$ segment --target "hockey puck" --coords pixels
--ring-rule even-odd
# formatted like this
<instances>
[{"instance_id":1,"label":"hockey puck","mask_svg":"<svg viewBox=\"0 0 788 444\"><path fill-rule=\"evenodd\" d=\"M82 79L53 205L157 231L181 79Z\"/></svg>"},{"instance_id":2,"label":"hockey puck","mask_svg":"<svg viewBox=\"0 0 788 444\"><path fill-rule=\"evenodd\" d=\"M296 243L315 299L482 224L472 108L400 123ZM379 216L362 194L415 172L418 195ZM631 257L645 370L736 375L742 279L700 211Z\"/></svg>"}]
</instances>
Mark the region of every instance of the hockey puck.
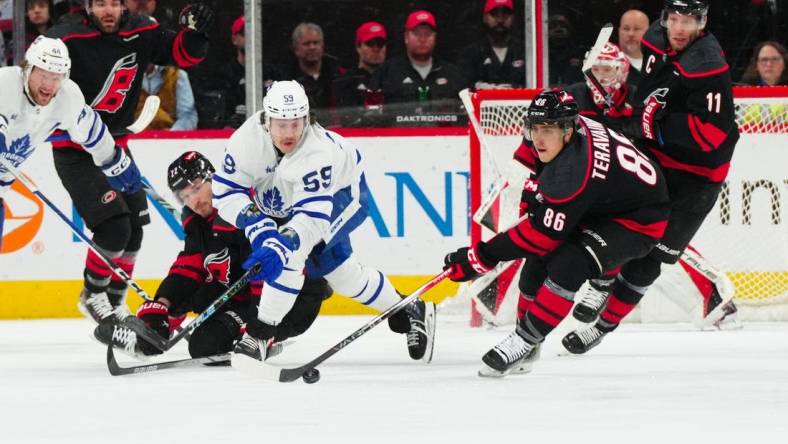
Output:
<instances>
[{"instance_id":1,"label":"hockey puck","mask_svg":"<svg viewBox=\"0 0 788 444\"><path fill-rule=\"evenodd\" d=\"M314 368L304 372L302 376L303 381L308 384L312 384L318 382L320 379L320 373L318 369Z\"/></svg>"}]
</instances>

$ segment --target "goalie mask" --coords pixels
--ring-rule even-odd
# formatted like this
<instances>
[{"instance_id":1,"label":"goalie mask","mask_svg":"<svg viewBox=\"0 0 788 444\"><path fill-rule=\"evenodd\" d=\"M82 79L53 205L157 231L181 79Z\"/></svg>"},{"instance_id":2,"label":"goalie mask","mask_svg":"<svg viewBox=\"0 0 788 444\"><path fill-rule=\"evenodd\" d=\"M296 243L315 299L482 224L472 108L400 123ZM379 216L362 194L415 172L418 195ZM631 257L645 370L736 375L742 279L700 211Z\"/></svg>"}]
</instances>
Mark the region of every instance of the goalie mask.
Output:
<instances>
[{"instance_id":1,"label":"goalie mask","mask_svg":"<svg viewBox=\"0 0 788 444\"><path fill-rule=\"evenodd\" d=\"M524 120L524 135L527 140L532 140L532 130L535 125L558 125L562 130L567 131L575 128L578 116L578 106L574 98L568 92L558 89L552 89L543 91L533 99L527 110Z\"/></svg>"},{"instance_id":2,"label":"goalie mask","mask_svg":"<svg viewBox=\"0 0 788 444\"><path fill-rule=\"evenodd\" d=\"M170 189L180 201L179 191L191 185L196 184L200 181L210 181L215 171L213 166L207 158L200 153L195 151L188 151L177 158L168 168L167 181Z\"/></svg>"},{"instance_id":3,"label":"goalie mask","mask_svg":"<svg viewBox=\"0 0 788 444\"><path fill-rule=\"evenodd\" d=\"M612 95L625 84L629 72L630 64L627 58L617 45L607 42L602 51L595 60L592 65L592 71L594 75L603 87L608 95ZM589 89L593 91L594 87L589 80L585 80Z\"/></svg>"}]
</instances>

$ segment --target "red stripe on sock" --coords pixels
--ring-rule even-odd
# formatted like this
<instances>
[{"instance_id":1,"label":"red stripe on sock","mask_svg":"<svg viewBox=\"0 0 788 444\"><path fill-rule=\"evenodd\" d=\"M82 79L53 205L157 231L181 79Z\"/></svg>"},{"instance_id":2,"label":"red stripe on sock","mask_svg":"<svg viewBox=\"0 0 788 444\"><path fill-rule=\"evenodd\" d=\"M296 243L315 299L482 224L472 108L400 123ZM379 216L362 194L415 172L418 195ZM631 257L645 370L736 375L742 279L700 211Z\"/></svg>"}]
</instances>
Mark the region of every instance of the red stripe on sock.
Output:
<instances>
[{"instance_id":1,"label":"red stripe on sock","mask_svg":"<svg viewBox=\"0 0 788 444\"><path fill-rule=\"evenodd\" d=\"M603 320L609 323L617 324L635 308L636 304L628 304L623 302L613 294L610 297L606 308L600 316Z\"/></svg>"},{"instance_id":2,"label":"red stripe on sock","mask_svg":"<svg viewBox=\"0 0 788 444\"><path fill-rule=\"evenodd\" d=\"M101 278L106 278L112 274L111 270L98 255L91 250L89 250L87 255L85 264L87 269L90 273L100 277Z\"/></svg>"},{"instance_id":3,"label":"red stripe on sock","mask_svg":"<svg viewBox=\"0 0 788 444\"><path fill-rule=\"evenodd\" d=\"M544 285L538 291L534 302L530 307L530 312L535 316L555 328L568 314L572 307L573 303L551 291Z\"/></svg>"}]
</instances>

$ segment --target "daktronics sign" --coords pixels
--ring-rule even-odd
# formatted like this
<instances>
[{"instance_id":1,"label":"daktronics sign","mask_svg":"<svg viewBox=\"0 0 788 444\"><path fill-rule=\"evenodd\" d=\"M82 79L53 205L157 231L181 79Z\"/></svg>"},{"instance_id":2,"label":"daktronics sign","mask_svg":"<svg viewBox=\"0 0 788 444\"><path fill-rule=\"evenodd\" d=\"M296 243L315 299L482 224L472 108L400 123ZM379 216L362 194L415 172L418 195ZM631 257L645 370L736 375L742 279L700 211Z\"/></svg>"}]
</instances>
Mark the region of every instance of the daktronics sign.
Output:
<instances>
[{"instance_id":1,"label":"daktronics sign","mask_svg":"<svg viewBox=\"0 0 788 444\"><path fill-rule=\"evenodd\" d=\"M0 253L10 253L21 249L32 242L41 228L44 214L44 204L31 192L18 181L15 181L4 197L5 207L5 217L2 247Z\"/></svg>"}]
</instances>

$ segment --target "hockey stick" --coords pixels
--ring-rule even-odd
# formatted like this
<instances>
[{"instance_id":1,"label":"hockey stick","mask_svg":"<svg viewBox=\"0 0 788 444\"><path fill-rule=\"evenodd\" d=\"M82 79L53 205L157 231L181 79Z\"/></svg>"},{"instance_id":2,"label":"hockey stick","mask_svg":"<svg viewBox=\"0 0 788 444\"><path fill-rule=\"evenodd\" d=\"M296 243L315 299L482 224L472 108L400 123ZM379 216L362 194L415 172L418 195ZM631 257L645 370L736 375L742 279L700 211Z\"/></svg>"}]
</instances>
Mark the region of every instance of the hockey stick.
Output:
<instances>
[{"instance_id":1,"label":"hockey stick","mask_svg":"<svg viewBox=\"0 0 788 444\"><path fill-rule=\"evenodd\" d=\"M607 22L601 29L594 45L590 50L581 69L584 75L605 101L608 107L613 106L612 99L598 80L593 73L592 68L597 58L603 50L605 45L609 40L612 34L613 29L613 25Z\"/></svg>"},{"instance_id":2,"label":"hockey stick","mask_svg":"<svg viewBox=\"0 0 788 444\"><path fill-rule=\"evenodd\" d=\"M125 129L134 134L137 134L143 131L152 121L160 105L160 100L158 96L151 95L146 98L140 114L136 120ZM56 136L50 136L45 142L55 142L69 140L71 139L65 132Z\"/></svg>"},{"instance_id":3,"label":"hockey stick","mask_svg":"<svg viewBox=\"0 0 788 444\"><path fill-rule=\"evenodd\" d=\"M298 367L290 368L282 368L273 366L264 361L253 368L255 374L265 380L283 382L292 382L302 377L304 373L313 369L384 321L445 279L449 274L451 269L442 272L420 287L408 296L402 299L384 311L342 340L318 356L307 363Z\"/></svg>"},{"instance_id":4,"label":"hockey stick","mask_svg":"<svg viewBox=\"0 0 788 444\"><path fill-rule=\"evenodd\" d=\"M127 130L135 134L139 133L148 127L148 126L155 117L160 105L160 98L155 95L149 95L145 101L139 116L132 124L127 127Z\"/></svg>"},{"instance_id":5,"label":"hockey stick","mask_svg":"<svg viewBox=\"0 0 788 444\"><path fill-rule=\"evenodd\" d=\"M169 339L166 339L143 324L132 322L122 321L124 325L131 329L143 339L161 351L166 352L185 337L190 335L222 306L244 288L259 269L259 264L246 272L200 314L185 327ZM361 205L356 201L352 201L332 223L323 239L327 244L350 219Z\"/></svg>"},{"instance_id":6,"label":"hockey stick","mask_svg":"<svg viewBox=\"0 0 788 444\"><path fill-rule=\"evenodd\" d=\"M470 90L466 88L462 90L458 94L469 118L469 120L476 134L480 144L484 150L492 165L496 176L495 182L487 198L473 215L473 219L478 225L483 216L489 209L505 187L508 186L508 182L502 174L498 165L487 142L480 124L476 116L470 94Z\"/></svg>"},{"instance_id":7,"label":"hockey stick","mask_svg":"<svg viewBox=\"0 0 788 444\"><path fill-rule=\"evenodd\" d=\"M251 276L259 270L259 264L246 272L190 323L177 333L171 339L166 339L146 326L142 323L129 321L125 319L121 322L127 327L131 329L139 336L162 352L166 352L186 336L190 335L222 306L239 292L244 289L251 279Z\"/></svg>"},{"instance_id":8,"label":"hockey stick","mask_svg":"<svg viewBox=\"0 0 788 444\"><path fill-rule=\"evenodd\" d=\"M47 198L41 191L8 160L0 156L0 164L27 188L47 205L51 209L58 215L60 219L66 223L71 229L111 270L116 275L124 281L127 285L131 287L144 299L150 301L152 299L130 276L127 272L113 263L85 233L80 229Z\"/></svg>"},{"instance_id":9,"label":"hockey stick","mask_svg":"<svg viewBox=\"0 0 788 444\"><path fill-rule=\"evenodd\" d=\"M146 178L142 178L143 188L148 196L155 201L176 218L176 220L180 222L182 218L182 213L180 209L175 207L155 190Z\"/></svg>"},{"instance_id":10,"label":"hockey stick","mask_svg":"<svg viewBox=\"0 0 788 444\"><path fill-rule=\"evenodd\" d=\"M183 368L194 367L212 363L222 363L231 361L228 353L198 358L192 358L148 364L126 367L121 367L115 358L112 344L110 343L107 349L107 365L109 372L112 376L147 373L172 368Z\"/></svg>"}]
</instances>

